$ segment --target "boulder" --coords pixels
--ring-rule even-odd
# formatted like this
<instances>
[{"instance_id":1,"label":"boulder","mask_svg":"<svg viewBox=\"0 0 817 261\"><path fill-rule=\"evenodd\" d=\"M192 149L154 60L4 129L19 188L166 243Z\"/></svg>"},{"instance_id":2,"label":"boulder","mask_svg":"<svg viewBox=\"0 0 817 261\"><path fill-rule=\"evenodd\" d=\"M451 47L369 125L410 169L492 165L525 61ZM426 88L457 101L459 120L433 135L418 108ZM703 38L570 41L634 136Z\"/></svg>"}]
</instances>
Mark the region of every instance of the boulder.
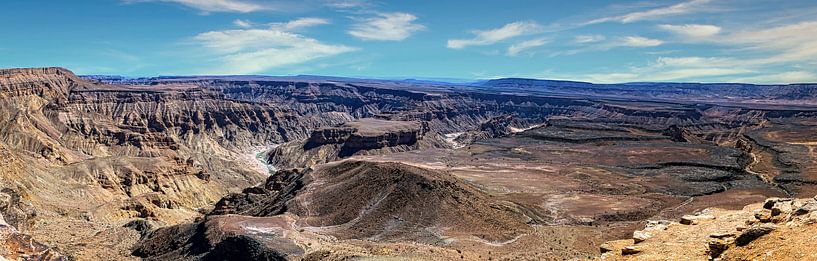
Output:
<instances>
[{"instance_id":1,"label":"boulder","mask_svg":"<svg viewBox=\"0 0 817 261\"><path fill-rule=\"evenodd\" d=\"M744 246L761 237L774 231L777 228L773 225L762 225L758 226L754 226L746 229L737 237L735 241L736 245L740 246Z\"/></svg>"},{"instance_id":2,"label":"boulder","mask_svg":"<svg viewBox=\"0 0 817 261\"><path fill-rule=\"evenodd\" d=\"M622 251L622 255L631 255L640 253L642 251L641 247L637 246L626 246L620 251Z\"/></svg>"},{"instance_id":3,"label":"boulder","mask_svg":"<svg viewBox=\"0 0 817 261\"><path fill-rule=\"evenodd\" d=\"M799 216L807 214L812 212L817 211L817 201L808 201L803 205L793 212L792 211L792 215L797 216Z\"/></svg>"},{"instance_id":4,"label":"boulder","mask_svg":"<svg viewBox=\"0 0 817 261\"><path fill-rule=\"evenodd\" d=\"M709 237L712 238L716 238L720 239L732 237L735 237L736 234L732 232L715 232L717 233L710 234Z\"/></svg>"},{"instance_id":5,"label":"boulder","mask_svg":"<svg viewBox=\"0 0 817 261\"><path fill-rule=\"evenodd\" d=\"M739 232L745 230L747 227L744 225L739 225L734 229Z\"/></svg>"},{"instance_id":6,"label":"boulder","mask_svg":"<svg viewBox=\"0 0 817 261\"><path fill-rule=\"evenodd\" d=\"M730 242L722 239L712 239L707 242L707 252L712 259L714 259L720 257L722 253L726 251L730 246Z\"/></svg>"},{"instance_id":7,"label":"boulder","mask_svg":"<svg viewBox=\"0 0 817 261\"><path fill-rule=\"evenodd\" d=\"M646 225L644 231L655 231L666 230L668 226L671 222L667 220L648 220Z\"/></svg>"},{"instance_id":8,"label":"boulder","mask_svg":"<svg viewBox=\"0 0 817 261\"><path fill-rule=\"evenodd\" d=\"M766 223L771 221L772 215L771 210L767 209L761 209L759 210L755 210L754 215L755 219L759 220L758 221Z\"/></svg>"},{"instance_id":9,"label":"boulder","mask_svg":"<svg viewBox=\"0 0 817 261\"><path fill-rule=\"evenodd\" d=\"M789 203L795 200L792 198L768 198L764 203L763 208L771 210L776 204L785 202Z\"/></svg>"},{"instance_id":10,"label":"boulder","mask_svg":"<svg viewBox=\"0 0 817 261\"><path fill-rule=\"evenodd\" d=\"M636 244L644 241L650 238L651 236L650 234L644 231L634 231L633 234L633 239Z\"/></svg>"},{"instance_id":11,"label":"boulder","mask_svg":"<svg viewBox=\"0 0 817 261\"><path fill-rule=\"evenodd\" d=\"M686 225L692 225L697 224L702 220L711 220L715 219L715 217L711 215L685 215L681 218L680 223Z\"/></svg>"},{"instance_id":12,"label":"boulder","mask_svg":"<svg viewBox=\"0 0 817 261\"><path fill-rule=\"evenodd\" d=\"M793 206L794 201L789 201L787 202L780 202L774 205L771 209L771 215L773 216L786 215L792 212L794 207Z\"/></svg>"},{"instance_id":13,"label":"boulder","mask_svg":"<svg viewBox=\"0 0 817 261\"><path fill-rule=\"evenodd\" d=\"M608 243L604 243L599 246L600 253L605 253L610 252L615 250L614 246Z\"/></svg>"}]
</instances>

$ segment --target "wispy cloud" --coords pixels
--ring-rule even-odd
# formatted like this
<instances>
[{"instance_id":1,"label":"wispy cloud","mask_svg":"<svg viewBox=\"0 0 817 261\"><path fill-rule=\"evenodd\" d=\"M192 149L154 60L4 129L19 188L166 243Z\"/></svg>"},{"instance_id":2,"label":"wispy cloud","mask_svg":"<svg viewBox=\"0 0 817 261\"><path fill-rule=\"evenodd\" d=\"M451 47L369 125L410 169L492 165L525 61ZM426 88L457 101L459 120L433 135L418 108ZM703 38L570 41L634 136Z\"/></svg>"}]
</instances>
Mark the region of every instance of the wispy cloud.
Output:
<instances>
[{"instance_id":1,"label":"wispy cloud","mask_svg":"<svg viewBox=\"0 0 817 261\"><path fill-rule=\"evenodd\" d=\"M293 20L287 22L275 23L267 23L263 24L259 23L254 23L248 20L237 19L233 21L234 25L241 28L246 28L267 27L283 31L298 31L298 30L314 26L330 24L330 21L322 18L307 17Z\"/></svg>"},{"instance_id":2,"label":"wispy cloud","mask_svg":"<svg viewBox=\"0 0 817 261\"><path fill-rule=\"evenodd\" d=\"M624 71L585 75L591 80L606 82L637 81L700 80L708 79L718 81L768 83L817 82L817 74L806 69L802 65L817 64L817 35L812 32L817 31L817 21L801 21L790 24L780 24L768 27L744 27L730 32L714 25L660 25L659 28L683 37L686 43L704 44L728 48L722 56L695 56L661 57L645 66L628 68Z\"/></svg>"},{"instance_id":3,"label":"wispy cloud","mask_svg":"<svg viewBox=\"0 0 817 261\"><path fill-rule=\"evenodd\" d=\"M648 38L640 36L628 36L609 39L600 35L596 35L592 36L578 36L574 38L573 43L582 45L579 48L557 51L550 54L550 57L566 56L589 52L607 51L616 48L646 48L659 46L665 43L663 40Z\"/></svg>"},{"instance_id":4,"label":"wispy cloud","mask_svg":"<svg viewBox=\"0 0 817 261\"><path fill-rule=\"evenodd\" d=\"M664 43L662 40L654 39L638 36L629 36L621 38L619 41L613 43L610 47L652 47L661 45Z\"/></svg>"},{"instance_id":5,"label":"wispy cloud","mask_svg":"<svg viewBox=\"0 0 817 261\"><path fill-rule=\"evenodd\" d=\"M710 40L714 43L741 46L749 49L747 51L762 51L775 53L767 58L753 59L757 63L775 63L799 61L817 62L817 33L817 21L804 21L799 23L776 26L777 27L746 29L735 33L723 35Z\"/></svg>"},{"instance_id":6,"label":"wispy cloud","mask_svg":"<svg viewBox=\"0 0 817 261\"><path fill-rule=\"evenodd\" d=\"M229 12L246 13L273 9L271 6L242 0L124 0L125 3L157 2L176 3L200 10L206 13L213 12Z\"/></svg>"},{"instance_id":7,"label":"wispy cloud","mask_svg":"<svg viewBox=\"0 0 817 261\"><path fill-rule=\"evenodd\" d=\"M645 20L654 20L670 16L678 15L696 12L700 11L704 8L706 4L712 2L712 0L690 0L669 6L634 12L628 13L623 15L604 17L592 20L585 23L587 25L609 22L630 23Z\"/></svg>"},{"instance_id":8,"label":"wispy cloud","mask_svg":"<svg viewBox=\"0 0 817 261\"><path fill-rule=\"evenodd\" d=\"M721 29L720 27L713 25L691 24L677 25L663 24L658 26L659 29L664 30L683 37L686 39L701 39L709 37L720 33Z\"/></svg>"},{"instance_id":9,"label":"wispy cloud","mask_svg":"<svg viewBox=\"0 0 817 261\"><path fill-rule=\"evenodd\" d=\"M291 31L294 29L323 24L320 20L310 18L294 20L286 23L275 24L265 29L248 29L217 31L212 31L199 34L193 38L196 43L204 48L222 64L211 70L207 73L222 74L246 74L263 72L270 69L299 64L356 50L356 48L343 45L337 45L324 43L316 39L310 38Z\"/></svg>"},{"instance_id":10,"label":"wispy cloud","mask_svg":"<svg viewBox=\"0 0 817 261\"><path fill-rule=\"evenodd\" d=\"M233 21L233 24L239 27L244 28L249 28L253 26L253 25L250 21L239 19L237 19Z\"/></svg>"},{"instance_id":11,"label":"wispy cloud","mask_svg":"<svg viewBox=\"0 0 817 261\"><path fill-rule=\"evenodd\" d=\"M301 18L290 21L283 23L273 23L269 25L272 27L284 31L295 31L301 29L321 25L331 24L328 20L321 18L308 17L306 18Z\"/></svg>"},{"instance_id":12,"label":"wispy cloud","mask_svg":"<svg viewBox=\"0 0 817 261\"><path fill-rule=\"evenodd\" d=\"M447 41L447 47L453 49L461 49L470 46L491 45L504 40L524 35L528 35L537 33L541 31L542 26L535 22L529 21L521 21L519 22L509 23L500 28L485 30L475 30L471 32L476 36L471 39L452 39Z\"/></svg>"},{"instance_id":13,"label":"wispy cloud","mask_svg":"<svg viewBox=\"0 0 817 261\"><path fill-rule=\"evenodd\" d=\"M573 42L581 44L592 43L603 41L607 38L606 37L602 35L577 35L579 36L575 36Z\"/></svg>"},{"instance_id":14,"label":"wispy cloud","mask_svg":"<svg viewBox=\"0 0 817 261\"><path fill-rule=\"evenodd\" d=\"M425 26L415 23L417 16L407 13L396 12L394 13L380 13L373 17L362 19L347 32L353 36L362 40L385 41L402 41L418 31L423 30Z\"/></svg>"},{"instance_id":15,"label":"wispy cloud","mask_svg":"<svg viewBox=\"0 0 817 261\"><path fill-rule=\"evenodd\" d=\"M512 45L508 47L507 54L510 56L515 56L524 51L537 47L547 44L549 40L545 38L537 38L539 39L534 39L520 42Z\"/></svg>"},{"instance_id":16,"label":"wispy cloud","mask_svg":"<svg viewBox=\"0 0 817 261\"><path fill-rule=\"evenodd\" d=\"M733 81L738 82L760 83L775 84L798 83L817 82L817 74L811 72L803 71L792 71L790 72L777 73L765 74L761 74L754 76L749 77L737 78Z\"/></svg>"},{"instance_id":17,"label":"wispy cloud","mask_svg":"<svg viewBox=\"0 0 817 261\"><path fill-rule=\"evenodd\" d=\"M661 57L645 66L635 67L631 67L622 72L596 73L586 75L583 77L593 82L608 83L633 82L636 81L670 81L693 80L702 80L707 78L733 76L753 73L754 71L748 68L742 67L735 67L729 66L727 61L697 57Z\"/></svg>"},{"instance_id":18,"label":"wispy cloud","mask_svg":"<svg viewBox=\"0 0 817 261\"><path fill-rule=\"evenodd\" d=\"M689 37L688 42L695 43L717 45L729 47L734 56L746 58L703 57L685 58L686 64L700 64L704 66L709 66L715 62L730 66L754 66L778 64L797 62L817 62L817 34L813 33L817 31L817 21L804 21L799 23L775 26L767 28L747 28L731 33L712 33L713 29L708 33L698 33L696 37ZM689 32L677 33L689 35Z\"/></svg>"},{"instance_id":19,"label":"wispy cloud","mask_svg":"<svg viewBox=\"0 0 817 261\"><path fill-rule=\"evenodd\" d=\"M372 4L368 1L364 0L326 0L325 5L332 8L343 9L357 8L370 6Z\"/></svg>"}]
</instances>

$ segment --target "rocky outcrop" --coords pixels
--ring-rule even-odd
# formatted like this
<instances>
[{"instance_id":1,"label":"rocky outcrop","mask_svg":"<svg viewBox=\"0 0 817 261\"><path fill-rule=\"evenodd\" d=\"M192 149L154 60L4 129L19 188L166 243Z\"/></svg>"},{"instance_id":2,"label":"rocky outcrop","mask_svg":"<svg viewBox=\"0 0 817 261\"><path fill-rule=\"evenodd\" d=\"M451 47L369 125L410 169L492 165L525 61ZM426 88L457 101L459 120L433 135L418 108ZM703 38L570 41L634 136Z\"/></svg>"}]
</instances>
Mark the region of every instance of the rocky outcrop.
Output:
<instances>
[{"instance_id":1,"label":"rocky outcrop","mask_svg":"<svg viewBox=\"0 0 817 261\"><path fill-rule=\"evenodd\" d=\"M367 118L351 122L335 127L324 128L314 131L306 141L303 148L307 150L326 145L342 145L339 157L348 157L360 151L365 150L381 149L387 147L393 147L401 145L406 145L410 146L415 144L424 137L428 130L428 122L413 122L391 121Z\"/></svg>"},{"instance_id":2,"label":"rocky outcrop","mask_svg":"<svg viewBox=\"0 0 817 261\"><path fill-rule=\"evenodd\" d=\"M685 215L679 223L672 222L658 228L649 225L642 231L636 231L633 240L621 240L609 242L603 245L601 259L606 260L704 259L715 260L751 260L761 257L767 260L800 260L813 258L815 249L808 241L817 230L817 214L814 207L817 203L814 198L799 199L791 198L769 198L765 202L750 205L740 210L707 209L694 215ZM634 247L641 251L631 251Z\"/></svg>"},{"instance_id":3,"label":"rocky outcrop","mask_svg":"<svg viewBox=\"0 0 817 261\"><path fill-rule=\"evenodd\" d=\"M470 144L476 141L499 137L523 131L531 128L544 126L547 124L541 124L538 119L520 119L512 115L506 115L492 118L485 122L481 123L477 130L469 131L462 133L452 140L458 144Z\"/></svg>"},{"instance_id":4,"label":"rocky outcrop","mask_svg":"<svg viewBox=\"0 0 817 261\"><path fill-rule=\"evenodd\" d=\"M306 240L305 235L313 231L341 240L359 239L377 242L397 242L407 240L418 242L434 243L447 237L467 235L489 242L513 241L516 236L533 231L524 223L530 220L516 204L498 200L448 174L395 163L381 163L357 161L344 161L321 166L316 170L299 171L289 170L277 172L263 184L226 197L204 219L193 224L172 226L154 231L144 238L135 249L134 255L150 260L207 258L213 256L221 256L233 248L244 249L255 257L297 257L307 253L292 241Z\"/></svg>"},{"instance_id":5,"label":"rocky outcrop","mask_svg":"<svg viewBox=\"0 0 817 261\"><path fill-rule=\"evenodd\" d=\"M231 249L238 243L249 245L249 253L261 248L244 237L260 226L301 235L286 227L295 205L301 210L319 206L339 215L301 211L305 223L338 225L313 234L389 240L403 236L424 239L440 238L438 230L419 232L410 225L425 227L436 224L467 235L479 235L488 240L503 240L531 228L511 219L526 210L486 194L472 185L439 173L428 173L404 166L360 166L370 169L357 178L346 170L342 180L320 177L365 196L337 202L327 195L348 193L316 186L310 178L323 172L283 172L269 180L266 168L257 168L254 157L260 146L280 145L266 153L270 162L280 167L305 167L340 159L430 148L452 148L507 135L535 126L539 128L518 134L519 142L570 144L586 151L621 142L683 143L677 151L701 153L652 164L609 163L605 168L637 177L662 177L660 186L638 185L638 193L693 196L710 195L731 189L778 185L791 195L808 193L815 185L808 157L809 119L817 115L807 101L791 107L787 102L808 100L802 95L789 97L747 95L752 88L737 86L706 86L711 95L687 86L676 86L698 100L668 100L676 95L659 89L642 96L630 86L592 86L567 82L549 82L546 91L533 81L523 89L511 82L468 87L370 80L307 77L165 77L134 79L103 77L79 78L63 68L0 70L0 187L7 188L0 211L19 230L75 259L132 259L127 247L140 237L148 237L155 226L175 226L209 213L206 235L217 235L203 245L191 243L190 256L202 258L220 243ZM290 238L275 237L273 249L287 256L303 252ZM616 213L597 220L635 221L651 216L654 212ZM328 206L296 204L305 202L304 190L325 201L352 207L337 210ZM356 220L348 217L370 205L357 200L382 199L385 205L374 204L371 213ZM751 153L732 149L740 136L753 146ZM417 214L400 205L449 211L458 217L434 211ZM518 144L512 144L513 158L523 160L531 158ZM234 220L253 225L226 231L221 228ZM764 176L767 169L781 170L762 179L746 174L750 172ZM182 246L171 234L166 235L169 246ZM443 203L425 206L427 199L415 195L423 195ZM782 99L781 106L766 105L767 99ZM608 95L618 92L624 97L639 97L624 101ZM443 222L447 220L463 220L467 227ZM356 178L377 183L380 187L369 187ZM235 254L226 250L214 252L216 257ZM734 92L743 97L733 101L725 94ZM273 258L279 254L247 256L251 258ZM434 158L434 164L449 164L448 159ZM443 134L461 134L448 142ZM188 239L200 234L195 226ZM531 165L513 172L539 168ZM313 191L298 187L313 184ZM582 91L560 93L563 88ZM754 162L747 154L758 152ZM488 154L482 161L502 154ZM767 220L775 220L770 208ZM656 238L651 234L641 244ZM651 149L639 155L651 156ZM362 224L357 231L350 224Z\"/></svg>"},{"instance_id":6,"label":"rocky outcrop","mask_svg":"<svg viewBox=\"0 0 817 261\"><path fill-rule=\"evenodd\" d=\"M250 216L272 216L284 213L287 209L286 205L288 201L295 197L297 192L304 186L303 173L297 170L281 170L272 175L261 185L244 189L241 193L234 193L226 196L218 202L210 213L210 215L217 215L236 214Z\"/></svg>"},{"instance_id":7,"label":"rocky outcrop","mask_svg":"<svg viewBox=\"0 0 817 261\"><path fill-rule=\"evenodd\" d=\"M38 96L56 102L65 102L70 91L74 89L87 88L90 84L75 75L66 69L53 67L54 68L40 68L8 69L0 70L0 98L17 97L32 95Z\"/></svg>"},{"instance_id":8,"label":"rocky outcrop","mask_svg":"<svg viewBox=\"0 0 817 261\"><path fill-rule=\"evenodd\" d=\"M283 144L267 152L267 162L279 168L303 168L356 155L366 155L414 150L423 148L444 147L448 145L435 133L429 134L429 123L413 121L393 121L369 118L365 118L332 127L323 128L313 131L309 138L305 140Z\"/></svg>"},{"instance_id":9,"label":"rocky outcrop","mask_svg":"<svg viewBox=\"0 0 817 261\"><path fill-rule=\"evenodd\" d=\"M357 161L346 161L314 171L309 175L312 180L289 204L289 211L303 218L306 223L312 226L331 227L330 234L340 238L349 238L379 240L411 239L423 241L433 241L438 239L430 229L437 227L447 227L447 233L469 233L485 240L496 241L508 240L528 229L524 224L528 219L513 204L492 199L486 194L448 174L395 163L377 163Z\"/></svg>"},{"instance_id":10,"label":"rocky outcrop","mask_svg":"<svg viewBox=\"0 0 817 261\"><path fill-rule=\"evenodd\" d=\"M287 260L286 257L294 255L303 255L303 250L292 242L277 236L259 235L242 230L241 218L226 216L215 216L190 224L186 224L167 227L154 231L146 236L141 242L134 247L133 254L145 260L277 260Z\"/></svg>"},{"instance_id":11,"label":"rocky outcrop","mask_svg":"<svg viewBox=\"0 0 817 261\"><path fill-rule=\"evenodd\" d=\"M0 257L10 260L33 260L56 261L65 261L70 260L53 249L35 240L30 236L20 232L14 227L9 224L4 220L2 215L0 215Z\"/></svg>"}]
</instances>

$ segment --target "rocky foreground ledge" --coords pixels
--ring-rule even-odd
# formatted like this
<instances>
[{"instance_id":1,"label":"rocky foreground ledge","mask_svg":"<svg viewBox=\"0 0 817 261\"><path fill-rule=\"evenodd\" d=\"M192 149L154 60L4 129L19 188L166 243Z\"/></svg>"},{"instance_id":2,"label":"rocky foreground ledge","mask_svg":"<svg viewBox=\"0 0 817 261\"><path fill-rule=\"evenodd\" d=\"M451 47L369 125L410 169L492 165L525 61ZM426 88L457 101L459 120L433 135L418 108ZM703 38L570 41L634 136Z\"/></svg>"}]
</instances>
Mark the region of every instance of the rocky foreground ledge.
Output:
<instances>
[{"instance_id":1,"label":"rocky foreground ledge","mask_svg":"<svg viewBox=\"0 0 817 261\"><path fill-rule=\"evenodd\" d=\"M706 209L693 215L685 215L677 223L665 220L649 221L643 230L635 231L632 239L610 241L600 246L601 260L817 260L817 245L812 241L817 233L817 197L804 199L786 198L771 198L762 203L753 204L739 210Z\"/></svg>"}]
</instances>

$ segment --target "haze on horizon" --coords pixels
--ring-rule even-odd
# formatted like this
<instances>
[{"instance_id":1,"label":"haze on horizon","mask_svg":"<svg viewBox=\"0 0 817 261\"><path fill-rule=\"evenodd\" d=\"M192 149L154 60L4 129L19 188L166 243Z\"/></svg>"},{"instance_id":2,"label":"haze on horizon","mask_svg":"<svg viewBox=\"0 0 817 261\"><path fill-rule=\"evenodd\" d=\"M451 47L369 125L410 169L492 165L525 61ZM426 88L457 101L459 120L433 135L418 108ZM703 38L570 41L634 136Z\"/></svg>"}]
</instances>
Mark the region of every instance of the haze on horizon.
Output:
<instances>
[{"instance_id":1,"label":"haze on horizon","mask_svg":"<svg viewBox=\"0 0 817 261\"><path fill-rule=\"evenodd\" d=\"M780 83L817 82L817 5L810 1L732 0L576 1L444 1L416 1L412 3L360 0L265 1L259 0L80 0L76 1L10 0L0 4L0 22L6 25L0 29L0 68L62 66L81 74L105 74L130 76L255 74L272 75L322 75L378 78L399 77L477 79L516 77L586 81L599 83L649 81Z\"/></svg>"}]
</instances>

